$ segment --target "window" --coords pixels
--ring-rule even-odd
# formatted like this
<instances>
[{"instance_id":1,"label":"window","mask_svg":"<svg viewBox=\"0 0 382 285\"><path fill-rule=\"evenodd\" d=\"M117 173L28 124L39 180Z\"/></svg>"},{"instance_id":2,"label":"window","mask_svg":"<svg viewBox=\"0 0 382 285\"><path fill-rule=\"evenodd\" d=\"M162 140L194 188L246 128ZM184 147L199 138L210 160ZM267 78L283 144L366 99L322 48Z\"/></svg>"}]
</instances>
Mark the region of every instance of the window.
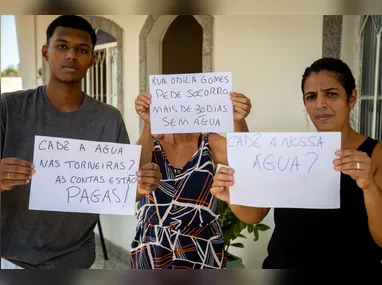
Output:
<instances>
[{"instance_id":1,"label":"window","mask_svg":"<svg viewBox=\"0 0 382 285\"><path fill-rule=\"evenodd\" d=\"M85 93L94 98L103 102L117 107L117 95L118 93L117 88L118 80L117 67L118 61L117 57L118 53L117 46L117 40L109 34L101 30L97 29L96 31L97 35L97 44L95 47L95 63L93 67L89 69L82 83L82 89Z\"/></svg>"},{"instance_id":2,"label":"window","mask_svg":"<svg viewBox=\"0 0 382 285\"><path fill-rule=\"evenodd\" d=\"M369 15L365 17L360 33L362 40L362 55L361 53L362 62L360 82L358 114L359 130L362 134L372 137L380 141L382 141L382 67L382 58L381 54L382 48L381 43L382 21L382 15Z\"/></svg>"}]
</instances>

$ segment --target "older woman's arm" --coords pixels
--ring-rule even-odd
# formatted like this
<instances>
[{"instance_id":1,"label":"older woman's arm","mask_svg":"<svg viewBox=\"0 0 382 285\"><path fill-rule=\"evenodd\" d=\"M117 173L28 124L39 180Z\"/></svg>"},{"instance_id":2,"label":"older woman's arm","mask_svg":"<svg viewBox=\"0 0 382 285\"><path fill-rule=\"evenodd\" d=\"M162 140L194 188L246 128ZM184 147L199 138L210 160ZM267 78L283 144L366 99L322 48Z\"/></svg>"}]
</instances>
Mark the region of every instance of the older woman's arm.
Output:
<instances>
[{"instance_id":1,"label":"older woman's arm","mask_svg":"<svg viewBox=\"0 0 382 285\"><path fill-rule=\"evenodd\" d=\"M235 215L242 221L248 224L253 224L261 222L269 212L270 208L265 208L251 207L239 205L235 205L230 203L230 188L234 183L234 170L226 167L221 167L215 175L213 184L210 190L212 195L223 201L227 202L229 206Z\"/></svg>"},{"instance_id":2,"label":"older woman's arm","mask_svg":"<svg viewBox=\"0 0 382 285\"><path fill-rule=\"evenodd\" d=\"M142 146L140 161L140 169L137 174L138 183L136 197L136 201L139 201L144 196L150 193L155 190L158 186L162 177L159 166L155 164L151 163L152 159L152 150L154 145L154 141L151 132L150 118L150 114L151 94L140 94L135 101L135 108L137 113L141 118L144 122L144 126L139 138L135 144Z\"/></svg>"},{"instance_id":3,"label":"older woman's arm","mask_svg":"<svg viewBox=\"0 0 382 285\"><path fill-rule=\"evenodd\" d=\"M138 95L135 101L135 108L137 113L144 122L144 126L139 138L136 143L137 145L141 145L142 147L140 163L140 167L144 165L151 162L152 156L152 151L154 143L151 133L150 117L150 113L151 95L144 93L139 95Z\"/></svg>"},{"instance_id":4,"label":"older woman's arm","mask_svg":"<svg viewBox=\"0 0 382 285\"><path fill-rule=\"evenodd\" d=\"M136 144L142 146L140 162L141 167L142 166L152 161L152 150L154 145L154 141L151 134L151 130L150 123L146 122L144 122L144 126L140 136L137 141Z\"/></svg>"}]
</instances>

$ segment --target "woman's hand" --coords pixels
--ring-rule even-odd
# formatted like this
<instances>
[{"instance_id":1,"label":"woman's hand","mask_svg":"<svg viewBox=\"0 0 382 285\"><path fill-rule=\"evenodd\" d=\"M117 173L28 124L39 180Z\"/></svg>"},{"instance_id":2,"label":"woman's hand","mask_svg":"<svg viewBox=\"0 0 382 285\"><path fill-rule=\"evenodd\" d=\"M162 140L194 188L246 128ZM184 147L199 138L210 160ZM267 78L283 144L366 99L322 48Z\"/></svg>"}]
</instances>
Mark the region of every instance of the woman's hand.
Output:
<instances>
[{"instance_id":1,"label":"woman's hand","mask_svg":"<svg viewBox=\"0 0 382 285\"><path fill-rule=\"evenodd\" d=\"M234 170L230 168L225 167L221 167L216 173L213 179L213 183L210 189L211 194L217 198L225 202L230 203L230 198L229 187L233 185L234 183L234 175L233 177Z\"/></svg>"},{"instance_id":2,"label":"woman's hand","mask_svg":"<svg viewBox=\"0 0 382 285\"><path fill-rule=\"evenodd\" d=\"M150 123L150 109L151 99L151 95L146 93L141 93L143 94L138 95L135 101L135 108L137 113L146 123Z\"/></svg>"},{"instance_id":3,"label":"woman's hand","mask_svg":"<svg viewBox=\"0 0 382 285\"><path fill-rule=\"evenodd\" d=\"M346 150L337 151L335 154L339 156L339 158L333 161L335 166L335 170L340 171L354 179L359 187L364 190L373 187L377 186L372 170L371 158L365 153L357 150L348 149Z\"/></svg>"},{"instance_id":4,"label":"woman's hand","mask_svg":"<svg viewBox=\"0 0 382 285\"><path fill-rule=\"evenodd\" d=\"M238 122L243 120L247 117L251 110L251 102L249 98L248 98L244 95L240 93L235 92L231 92L230 94L233 107L234 121Z\"/></svg>"}]
</instances>

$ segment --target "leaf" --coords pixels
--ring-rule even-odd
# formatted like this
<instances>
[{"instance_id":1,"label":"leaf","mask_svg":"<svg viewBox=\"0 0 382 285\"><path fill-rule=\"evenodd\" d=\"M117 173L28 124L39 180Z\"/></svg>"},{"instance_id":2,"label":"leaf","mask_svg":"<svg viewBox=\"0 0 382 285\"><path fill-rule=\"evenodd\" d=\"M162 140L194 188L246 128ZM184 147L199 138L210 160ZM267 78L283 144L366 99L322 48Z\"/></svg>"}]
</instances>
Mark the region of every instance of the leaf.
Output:
<instances>
[{"instance_id":1,"label":"leaf","mask_svg":"<svg viewBox=\"0 0 382 285\"><path fill-rule=\"evenodd\" d=\"M229 245L233 247L244 248L244 245L241 243L232 243L234 244Z\"/></svg>"},{"instance_id":2,"label":"leaf","mask_svg":"<svg viewBox=\"0 0 382 285\"><path fill-rule=\"evenodd\" d=\"M248 232L251 233L252 233L254 228L253 224L248 224L247 227Z\"/></svg>"},{"instance_id":3,"label":"leaf","mask_svg":"<svg viewBox=\"0 0 382 285\"><path fill-rule=\"evenodd\" d=\"M239 225L239 223L236 223L233 228L233 236L235 237L239 235L241 231Z\"/></svg>"},{"instance_id":4,"label":"leaf","mask_svg":"<svg viewBox=\"0 0 382 285\"><path fill-rule=\"evenodd\" d=\"M232 238L232 230L230 230L223 233L224 242L225 244L229 244L229 243Z\"/></svg>"},{"instance_id":5,"label":"leaf","mask_svg":"<svg viewBox=\"0 0 382 285\"><path fill-rule=\"evenodd\" d=\"M264 224L258 224L257 223L256 228L261 231L265 231L269 229L270 229L270 227Z\"/></svg>"},{"instance_id":6,"label":"leaf","mask_svg":"<svg viewBox=\"0 0 382 285\"><path fill-rule=\"evenodd\" d=\"M240 220L239 226L240 224L240 229L241 231L247 227L247 224L241 221Z\"/></svg>"},{"instance_id":7,"label":"leaf","mask_svg":"<svg viewBox=\"0 0 382 285\"><path fill-rule=\"evenodd\" d=\"M232 213L230 213L227 217L232 223L236 223L241 221Z\"/></svg>"},{"instance_id":8,"label":"leaf","mask_svg":"<svg viewBox=\"0 0 382 285\"><path fill-rule=\"evenodd\" d=\"M227 203L220 200L219 201L219 211L221 215L222 215L226 214L227 208L228 207Z\"/></svg>"},{"instance_id":9,"label":"leaf","mask_svg":"<svg viewBox=\"0 0 382 285\"><path fill-rule=\"evenodd\" d=\"M254 230L254 234L255 238L254 236L254 241L257 241L259 238L259 233L257 228L255 226Z\"/></svg>"},{"instance_id":10,"label":"leaf","mask_svg":"<svg viewBox=\"0 0 382 285\"><path fill-rule=\"evenodd\" d=\"M241 238L245 238L247 237L240 233L231 240L235 240L235 239L240 237Z\"/></svg>"}]
</instances>

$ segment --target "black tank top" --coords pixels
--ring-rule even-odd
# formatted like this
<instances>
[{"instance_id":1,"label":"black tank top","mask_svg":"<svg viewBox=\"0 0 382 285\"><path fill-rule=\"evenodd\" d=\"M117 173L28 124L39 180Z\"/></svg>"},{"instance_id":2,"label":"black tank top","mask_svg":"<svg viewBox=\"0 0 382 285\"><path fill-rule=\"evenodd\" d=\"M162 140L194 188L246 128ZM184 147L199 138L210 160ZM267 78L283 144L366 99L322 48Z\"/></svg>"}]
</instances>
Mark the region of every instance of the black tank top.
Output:
<instances>
[{"instance_id":1,"label":"black tank top","mask_svg":"<svg viewBox=\"0 0 382 285\"><path fill-rule=\"evenodd\" d=\"M268 246L268 255L263 264L263 268L269 268L286 269L291 268L334 267L339 268L344 266L351 267L382 267L382 250L374 241L369 231L367 214L362 191L351 177L341 173L340 191L341 199L340 209L294 209L278 208L274 209L275 228ZM359 146L358 150L365 152L371 157L373 151L378 142L369 137Z\"/></svg>"}]
</instances>

